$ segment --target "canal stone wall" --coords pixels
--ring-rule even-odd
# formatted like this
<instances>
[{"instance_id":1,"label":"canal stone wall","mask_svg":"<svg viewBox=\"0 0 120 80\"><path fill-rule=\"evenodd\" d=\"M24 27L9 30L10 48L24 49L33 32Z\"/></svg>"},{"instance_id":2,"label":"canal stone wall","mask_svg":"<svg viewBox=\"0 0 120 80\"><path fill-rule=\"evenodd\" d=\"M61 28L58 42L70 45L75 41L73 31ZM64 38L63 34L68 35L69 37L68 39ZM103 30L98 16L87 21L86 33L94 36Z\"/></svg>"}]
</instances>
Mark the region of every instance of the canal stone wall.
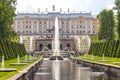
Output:
<instances>
[{"instance_id":1,"label":"canal stone wall","mask_svg":"<svg viewBox=\"0 0 120 80\"><path fill-rule=\"evenodd\" d=\"M8 79L6 80L34 80L34 77L35 73L43 62L43 59L41 59L37 61L29 66L23 70L19 72L19 73Z\"/></svg>"},{"instance_id":2,"label":"canal stone wall","mask_svg":"<svg viewBox=\"0 0 120 80\"><path fill-rule=\"evenodd\" d=\"M72 61L78 63L76 64L80 64L86 67L89 67L93 70L99 72L104 72L108 75L106 77L107 79L108 80L119 80L116 78L120 77L120 67L111 65L112 64L104 64L93 62L85 61L83 60L71 59Z\"/></svg>"}]
</instances>

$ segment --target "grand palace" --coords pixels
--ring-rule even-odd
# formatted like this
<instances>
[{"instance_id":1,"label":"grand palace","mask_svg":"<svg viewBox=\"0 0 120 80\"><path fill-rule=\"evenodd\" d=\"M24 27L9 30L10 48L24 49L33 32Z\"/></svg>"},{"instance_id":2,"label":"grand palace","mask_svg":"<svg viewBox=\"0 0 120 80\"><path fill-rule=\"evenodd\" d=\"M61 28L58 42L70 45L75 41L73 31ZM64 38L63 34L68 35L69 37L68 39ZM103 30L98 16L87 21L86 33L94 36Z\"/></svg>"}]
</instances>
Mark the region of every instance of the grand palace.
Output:
<instances>
[{"instance_id":1,"label":"grand palace","mask_svg":"<svg viewBox=\"0 0 120 80\"><path fill-rule=\"evenodd\" d=\"M69 8L68 11L64 12L60 9L60 11L56 11L55 12L54 7L52 11L47 11L47 8L45 12L40 12L40 10L39 9L37 13L32 13L28 12L24 13L17 13L17 15L14 20L12 27L17 33L20 37L20 43L24 43L25 46L27 51L29 52L36 51L40 51L45 47L52 51L53 49L54 51L54 45L55 27L55 17L58 17L59 33L61 34L59 35L60 41L60 50L65 50L66 48L70 48L73 50L82 50L81 43L82 45L85 40L87 42L89 41L88 36L91 35L96 35L98 31L97 25L97 21L96 17L95 17L90 13L92 12L78 12L72 11L74 12L69 11Z\"/></svg>"}]
</instances>

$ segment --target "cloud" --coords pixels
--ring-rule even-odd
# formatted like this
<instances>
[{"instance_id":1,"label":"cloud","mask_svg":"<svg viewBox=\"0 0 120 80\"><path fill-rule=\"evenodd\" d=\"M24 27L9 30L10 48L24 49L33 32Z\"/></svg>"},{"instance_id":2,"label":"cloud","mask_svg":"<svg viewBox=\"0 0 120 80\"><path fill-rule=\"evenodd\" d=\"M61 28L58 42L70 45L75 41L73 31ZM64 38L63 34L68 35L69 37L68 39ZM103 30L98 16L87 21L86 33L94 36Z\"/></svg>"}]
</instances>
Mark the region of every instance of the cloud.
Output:
<instances>
[{"instance_id":1,"label":"cloud","mask_svg":"<svg viewBox=\"0 0 120 80\"><path fill-rule=\"evenodd\" d=\"M79 11L92 11L93 13L97 13L101 11L103 9L111 9L114 5L114 0L18 0L17 5L17 11L37 11L37 10L39 7L41 11L45 11L47 7L48 9L48 11L52 11L52 5L55 5L57 11L59 11L59 10L61 7L63 11L67 11L68 8L70 8L70 11L74 11L72 10Z\"/></svg>"}]
</instances>

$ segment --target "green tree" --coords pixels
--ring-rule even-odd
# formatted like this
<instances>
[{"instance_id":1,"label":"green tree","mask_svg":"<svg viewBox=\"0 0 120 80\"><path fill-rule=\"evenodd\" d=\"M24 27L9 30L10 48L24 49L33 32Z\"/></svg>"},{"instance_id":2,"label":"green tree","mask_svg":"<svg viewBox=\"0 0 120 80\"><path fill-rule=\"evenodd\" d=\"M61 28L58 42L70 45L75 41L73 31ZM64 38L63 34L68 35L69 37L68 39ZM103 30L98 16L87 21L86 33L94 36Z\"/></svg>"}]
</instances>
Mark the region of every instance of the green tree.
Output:
<instances>
[{"instance_id":1,"label":"green tree","mask_svg":"<svg viewBox=\"0 0 120 80\"><path fill-rule=\"evenodd\" d=\"M7 38L7 39L11 38L11 35L13 38L14 31L12 31L10 27L11 27L11 25L13 22L14 17L16 16L15 12L16 8L15 9L16 4L16 0L0 0L0 38Z\"/></svg>"},{"instance_id":2,"label":"green tree","mask_svg":"<svg viewBox=\"0 0 120 80\"><path fill-rule=\"evenodd\" d=\"M97 16L97 17L99 21L99 26L98 39L101 40L105 39L106 40L113 40L114 38L114 29L115 25L114 18L114 14L112 10L108 10L104 9L104 10L100 12Z\"/></svg>"},{"instance_id":3,"label":"green tree","mask_svg":"<svg viewBox=\"0 0 120 80\"><path fill-rule=\"evenodd\" d=\"M119 13L120 11L120 0L115 0L114 5L115 3L115 7L112 8L118 11Z\"/></svg>"},{"instance_id":4,"label":"green tree","mask_svg":"<svg viewBox=\"0 0 120 80\"><path fill-rule=\"evenodd\" d=\"M120 39L120 12L118 12L117 15L117 31L119 39Z\"/></svg>"},{"instance_id":5,"label":"green tree","mask_svg":"<svg viewBox=\"0 0 120 80\"><path fill-rule=\"evenodd\" d=\"M115 7L112 8L115 10L117 10L117 29L119 39L120 37L120 0L115 0L114 5L115 3Z\"/></svg>"}]
</instances>

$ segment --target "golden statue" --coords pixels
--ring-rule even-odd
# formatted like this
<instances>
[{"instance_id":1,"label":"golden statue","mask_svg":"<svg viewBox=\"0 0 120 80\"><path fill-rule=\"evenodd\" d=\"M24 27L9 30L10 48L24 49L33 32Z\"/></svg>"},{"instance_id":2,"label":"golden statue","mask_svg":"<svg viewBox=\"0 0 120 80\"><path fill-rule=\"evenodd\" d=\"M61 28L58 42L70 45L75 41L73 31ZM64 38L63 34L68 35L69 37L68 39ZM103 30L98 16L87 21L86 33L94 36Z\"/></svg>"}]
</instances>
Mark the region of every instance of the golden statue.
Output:
<instances>
[{"instance_id":1,"label":"golden statue","mask_svg":"<svg viewBox=\"0 0 120 80\"><path fill-rule=\"evenodd\" d=\"M55 11L55 5L53 5L53 11Z\"/></svg>"}]
</instances>

